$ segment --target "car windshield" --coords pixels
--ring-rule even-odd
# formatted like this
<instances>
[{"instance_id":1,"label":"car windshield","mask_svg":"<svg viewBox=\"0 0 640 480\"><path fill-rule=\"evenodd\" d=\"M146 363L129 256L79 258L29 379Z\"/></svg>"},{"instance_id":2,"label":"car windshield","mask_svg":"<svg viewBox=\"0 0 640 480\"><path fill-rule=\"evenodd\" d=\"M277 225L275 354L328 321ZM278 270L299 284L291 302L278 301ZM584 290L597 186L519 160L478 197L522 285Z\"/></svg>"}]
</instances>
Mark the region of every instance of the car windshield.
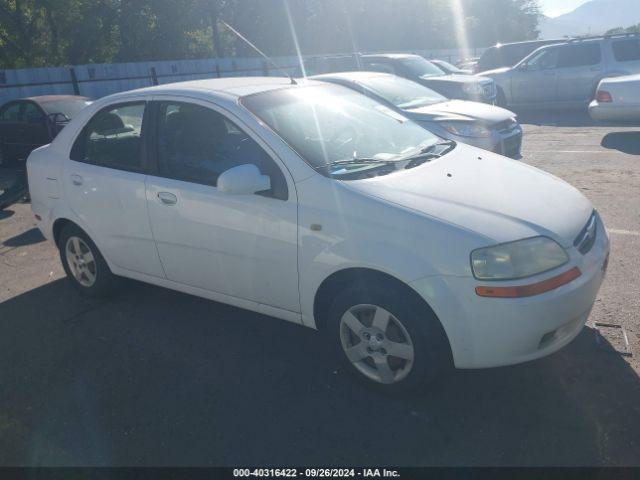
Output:
<instances>
[{"instance_id":1,"label":"car windshield","mask_svg":"<svg viewBox=\"0 0 640 480\"><path fill-rule=\"evenodd\" d=\"M82 98L76 99L68 99L47 101L41 105L48 114L55 114L60 113L64 115L69 119L71 119L85 107L92 103L89 99Z\"/></svg>"},{"instance_id":2,"label":"car windshield","mask_svg":"<svg viewBox=\"0 0 640 480\"><path fill-rule=\"evenodd\" d=\"M363 86L392 104L401 109L412 109L443 102L447 100L445 97L434 91L417 83L397 76L387 75L371 76L364 80L359 81Z\"/></svg>"},{"instance_id":3,"label":"car windshield","mask_svg":"<svg viewBox=\"0 0 640 480\"><path fill-rule=\"evenodd\" d=\"M448 70L448 72L453 73L461 73L461 74L465 73L464 71L452 64L448 62L441 60L440 60L437 66L444 69Z\"/></svg>"},{"instance_id":4,"label":"car windshield","mask_svg":"<svg viewBox=\"0 0 640 480\"><path fill-rule=\"evenodd\" d=\"M362 94L341 86L328 84L287 88L250 95L242 98L241 103L263 121L291 146L308 163L322 173L331 176L348 176L353 179L353 172L365 172L372 169L380 170L380 174L389 173L393 168L384 170L379 167L419 154L442 140L391 109Z\"/></svg>"},{"instance_id":5,"label":"car windshield","mask_svg":"<svg viewBox=\"0 0 640 480\"><path fill-rule=\"evenodd\" d=\"M434 64L419 56L411 56L413 57L402 58L401 63L415 75L421 77L441 76L447 74L445 72Z\"/></svg>"}]
</instances>

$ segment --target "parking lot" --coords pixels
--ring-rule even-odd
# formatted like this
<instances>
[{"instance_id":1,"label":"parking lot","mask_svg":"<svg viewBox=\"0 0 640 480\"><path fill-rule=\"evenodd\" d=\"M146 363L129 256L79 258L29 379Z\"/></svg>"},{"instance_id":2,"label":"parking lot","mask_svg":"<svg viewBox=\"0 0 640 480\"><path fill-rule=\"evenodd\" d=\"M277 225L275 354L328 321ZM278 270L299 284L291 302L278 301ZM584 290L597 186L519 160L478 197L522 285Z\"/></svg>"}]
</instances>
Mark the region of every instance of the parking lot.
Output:
<instances>
[{"instance_id":1,"label":"parking lot","mask_svg":"<svg viewBox=\"0 0 640 480\"><path fill-rule=\"evenodd\" d=\"M582 113L547 114L528 112L520 115L525 131L523 161L558 176L580 189L599 209L612 239L608 274L585 330L567 348L545 359L518 366L479 371L460 371L436 384L431 392L408 398L386 398L362 388L323 357L325 345L314 331L217 303L151 286L128 281L120 295L109 301L81 299L67 283L55 249L38 233L28 204L17 204L0 214L0 464L53 465L640 465L640 436L640 190L640 128L596 126ZM593 328L595 322L621 325L626 332L632 357L615 352L626 348L621 328L603 328L600 342Z\"/></svg>"}]
</instances>

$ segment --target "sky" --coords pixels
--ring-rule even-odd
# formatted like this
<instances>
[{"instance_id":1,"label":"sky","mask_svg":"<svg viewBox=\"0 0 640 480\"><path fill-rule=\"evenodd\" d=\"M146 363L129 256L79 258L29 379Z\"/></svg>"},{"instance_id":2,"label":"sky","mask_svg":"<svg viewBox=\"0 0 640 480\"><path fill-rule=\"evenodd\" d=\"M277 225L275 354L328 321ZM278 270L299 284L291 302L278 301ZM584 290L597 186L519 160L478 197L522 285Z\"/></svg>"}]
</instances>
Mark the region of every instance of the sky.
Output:
<instances>
[{"instance_id":1,"label":"sky","mask_svg":"<svg viewBox=\"0 0 640 480\"><path fill-rule=\"evenodd\" d=\"M589 0L539 0L540 5L542 10L542 13L550 17L555 17L569 12L573 10L579 6L587 2Z\"/></svg>"}]
</instances>

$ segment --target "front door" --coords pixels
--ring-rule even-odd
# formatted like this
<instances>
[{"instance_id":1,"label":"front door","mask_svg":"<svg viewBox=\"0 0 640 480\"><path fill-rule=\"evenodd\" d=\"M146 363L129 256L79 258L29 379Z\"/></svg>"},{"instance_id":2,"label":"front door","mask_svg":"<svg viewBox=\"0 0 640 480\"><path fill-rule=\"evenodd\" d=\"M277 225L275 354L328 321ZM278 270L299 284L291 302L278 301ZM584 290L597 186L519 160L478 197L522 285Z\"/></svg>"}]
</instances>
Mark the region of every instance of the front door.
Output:
<instances>
[{"instance_id":1,"label":"front door","mask_svg":"<svg viewBox=\"0 0 640 480\"><path fill-rule=\"evenodd\" d=\"M145 168L143 142L145 131L143 124L146 106L145 102L133 102L110 106L96 113L83 130L74 144L69 160L65 162L63 182L66 196L70 206L109 262L125 270L161 278L164 276L150 228L145 191Z\"/></svg>"},{"instance_id":2,"label":"front door","mask_svg":"<svg viewBox=\"0 0 640 480\"><path fill-rule=\"evenodd\" d=\"M557 98L557 80L558 80L556 68L558 59L558 52L557 48L547 48L533 55L528 60L511 70L512 80L512 99L511 104L516 105L555 102Z\"/></svg>"},{"instance_id":3,"label":"front door","mask_svg":"<svg viewBox=\"0 0 640 480\"><path fill-rule=\"evenodd\" d=\"M179 283L293 312L300 312L298 288L297 253L297 200L294 186L286 170L253 138L236 123L206 103L198 104L185 101L162 101L155 104L156 131L155 152L158 173L147 178L146 188L149 212L153 233L167 278ZM242 164L253 164L270 177L271 190L248 195L234 195L221 192L216 187L217 177L228 169Z\"/></svg>"}]
</instances>

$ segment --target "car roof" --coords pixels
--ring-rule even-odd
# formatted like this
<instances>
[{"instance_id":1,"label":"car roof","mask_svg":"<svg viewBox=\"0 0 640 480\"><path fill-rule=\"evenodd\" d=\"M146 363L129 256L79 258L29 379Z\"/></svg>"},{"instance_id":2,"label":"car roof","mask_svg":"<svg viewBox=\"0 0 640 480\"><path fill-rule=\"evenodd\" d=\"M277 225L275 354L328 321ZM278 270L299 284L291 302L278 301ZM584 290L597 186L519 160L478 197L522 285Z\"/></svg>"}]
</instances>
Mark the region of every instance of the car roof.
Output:
<instances>
[{"instance_id":1,"label":"car roof","mask_svg":"<svg viewBox=\"0 0 640 480\"><path fill-rule=\"evenodd\" d=\"M340 72L323 74L315 75L308 78L311 80L317 80L321 81L334 79L335 80L342 80L351 82L355 82L365 80L372 77L395 77L395 75L387 73L381 72L359 71L349 71L345 72Z\"/></svg>"},{"instance_id":2,"label":"car roof","mask_svg":"<svg viewBox=\"0 0 640 480\"><path fill-rule=\"evenodd\" d=\"M383 54L370 54L362 55L362 58L379 58L400 59L404 59L408 58L419 57L419 55L407 53L385 53Z\"/></svg>"},{"instance_id":3,"label":"car roof","mask_svg":"<svg viewBox=\"0 0 640 480\"><path fill-rule=\"evenodd\" d=\"M72 95L45 95L41 96L35 96L18 99L21 101L32 101L40 105L56 101L73 100L89 100L88 97Z\"/></svg>"},{"instance_id":4,"label":"car roof","mask_svg":"<svg viewBox=\"0 0 640 480\"><path fill-rule=\"evenodd\" d=\"M174 93L181 94L190 91L215 93L238 98L244 96L271 90L293 86L290 78L284 77L238 77L216 78L172 83L138 89L131 92L138 93ZM306 83L302 81L297 83Z\"/></svg>"}]
</instances>

